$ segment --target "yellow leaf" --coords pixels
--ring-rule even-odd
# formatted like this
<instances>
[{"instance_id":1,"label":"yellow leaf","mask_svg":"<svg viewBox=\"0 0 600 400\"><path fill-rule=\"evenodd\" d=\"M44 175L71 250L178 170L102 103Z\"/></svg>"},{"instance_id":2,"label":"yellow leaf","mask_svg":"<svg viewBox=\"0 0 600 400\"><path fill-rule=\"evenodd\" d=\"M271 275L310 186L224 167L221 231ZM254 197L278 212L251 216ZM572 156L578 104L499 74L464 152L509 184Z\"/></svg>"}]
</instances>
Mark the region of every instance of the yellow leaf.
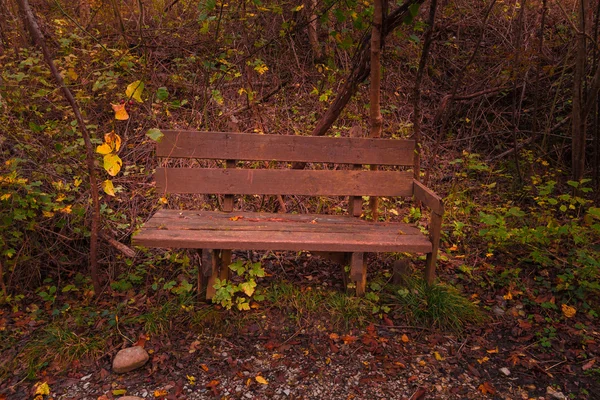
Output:
<instances>
[{"instance_id":1,"label":"yellow leaf","mask_svg":"<svg viewBox=\"0 0 600 400\"><path fill-rule=\"evenodd\" d=\"M513 298L512 294L509 290L508 293L502 297L506 300L512 300Z\"/></svg>"},{"instance_id":2,"label":"yellow leaf","mask_svg":"<svg viewBox=\"0 0 600 400\"><path fill-rule=\"evenodd\" d=\"M77 80L78 76L78 75L74 69L73 68L69 68L66 73L67 77L69 77L70 80L73 81Z\"/></svg>"},{"instance_id":3,"label":"yellow leaf","mask_svg":"<svg viewBox=\"0 0 600 400\"><path fill-rule=\"evenodd\" d=\"M403 334L401 338L402 342L407 343L409 342L409 339L407 335L405 334Z\"/></svg>"},{"instance_id":4,"label":"yellow leaf","mask_svg":"<svg viewBox=\"0 0 600 400\"><path fill-rule=\"evenodd\" d=\"M0 195L0 200L6 200L10 198L11 197L11 193L7 193L3 194L1 197Z\"/></svg>"},{"instance_id":5,"label":"yellow leaf","mask_svg":"<svg viewBox=\"0 0 600 400\"><path fill-rule=\"evenodd\" d=\"M114 197L115 195L114 187L113 184L111 180L105 180L102 184L102 188L106 194L107 194Z\"/></svg>"},{"instance_id":6,"label":"yellow leaf","mask_svg":"<svg viewBox=\"0 0 600 400\"><path fill-rule=\"evenodd\" d=\"M97 153L104 155L108 154L112 152L112 149L110 145L106 143L102 143L104 144L98 146L96 150Z\"/></svg>"},{"instance_id":7,"label":"yellow leaf","mask_svg":"<svg viewBox=\"0 0 600 400\"><path fill-rule=\"evenodd\" d=\"M68 214L72 213L72 205L70 204L58 210L60 211L60 212Z\"/></svg>"},{"instance_id":8,"label":"yellow leaf","mask_svg":"<svg viewBox=\"0 0 600 400\"><path fill-rule=\"evenodd\" d=\"M45 382L41 383L37 383L35 386L35 395L49 395L50 393L50 389L48 384L46 383L48 382Z\"/></svg>"},{"instance_id":9,"label":"yellow leaf","mask_svg":"<svg viewBox=\"0 0 600 400\"><path fill-rule=\"evenodd\" d=\"M264 378L261 376L259 375L255 377L255 379L258 383L266 385L268 384L268 381Z\"/></svg>"},{"instance_id":10,"label":"yellow leaf","mask_svg":"<svg viewBox=\"0 0 600 400\"><path fill-rule=\"evenodd\" d=\"M128 120L129 116L126 110L125 109L125 104L111 104L112 107L115 113L115 119L120 120Z\"/></svg>"},{"instance_id":11,"label":"yellow leaf","mask_svg":"<svg viewBox=\"0 0 600 400\"><path fill-rule=\"evenodd\" d=\"M52 212L47 211L43 211L43 215L44 217L48 217L49 218L54 216L54 213Z\"/></svg>"},{"instance_id":12,"label":"yellow leaf","mask_svg":"<svg viewBox=\"0 0 600 400\"><path fill-rule=\"evenodd\" d=\"M108 174L112 176L116 176L119 172L121 168L122 164L122 161L119 156L113 153L104 156L104 168L107 172Z\"/></svg>"},{"instance_id":13,"label":"yellow leaf","mask_svg":"<svg viewBox=\"0 0 600 400\"><path fill-rule=\"evenodd\" d=\"M168 394L166 390L155 390L153 394L156 398L168 396L166 395Z\"/></svg>"},{"instance_id":14,"label":"yellow leaf","mask_svg":"<svg viewBox=\"0 0 600 400\"><path fill-rule=\"evenodd\" d=\"M437 352L434 352L434 356L437 361L441 361L445 359Z\"/></svg>"},{"instance_id":15,"label":"yellow leaf","mask_svg":"<svg viewBox=\"0 0 600 400\"><path fill-rule=\"evenodd\" d=\"M111 148L111 149L117 152L118 152L121 146L121 139L119 135L118 135L113 131L110 132L104 135L104 139L107 145L108 144Z\"/></svg>"},{"instance_id":16,"label":"yellow leaf","mask_svg":"<svg viewBox=\"0 0 600 400\"><path fill-rule=\"evenodd\" d=\"M112 394L115 396L121 396L126 394L127 392L127 390L125 389L116 389L112 391Z\"/></svg>"},{"instance_id":17,"label":"yellow leaf","mask_svg":"<svg viewBox=\"0 0 600 400\"><path fill-rule=\"evenodd\" d=\"M142 103L141 95L144 88L144 84L142 81L138 80L128 85L125 92L127 97L135 99L137 102Z\"/></svg>"},{"instance_id":18,"label":"yellow leaf","mask_svg":"<svg viewBox=\"0 0 600 400\"><path fill-rule=\"evenodd\" d=\"M481 364L485 363L485 362L489 361L489 357L486 356L480 359L477 359L478 363Z\"/></svg>"},{"instance_id":19,"label":"yellow leaf","mask_svg":"<svg viewBox=\"0 0 600 400\"><path fill-rule=\"evenodd\" d=\"M186 377L188 381L188 383L192 386L194 386L196 383L196 378L194 376L186 375Z\"/></svg>"},{"instance_id":20,"label":"yellow leaf","mask_svg":"<svg viewBox=\"0 0 600 400\"><path fill-rule=\"evenodd\" d=\"M562 304L561 309L562 307L562 311L565 316L565 317L570 318L574 317L577 311L576 308L569 306L565 304Z\"/></svg>"}]
</instances>

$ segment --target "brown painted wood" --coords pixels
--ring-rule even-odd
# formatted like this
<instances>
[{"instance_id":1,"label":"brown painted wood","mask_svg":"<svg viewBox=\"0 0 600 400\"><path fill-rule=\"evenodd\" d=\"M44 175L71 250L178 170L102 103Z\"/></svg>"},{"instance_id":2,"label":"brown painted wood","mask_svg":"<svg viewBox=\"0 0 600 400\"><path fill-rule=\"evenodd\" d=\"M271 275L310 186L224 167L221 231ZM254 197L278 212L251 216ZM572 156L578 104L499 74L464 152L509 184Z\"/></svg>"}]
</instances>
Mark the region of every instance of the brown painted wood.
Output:
<instances>
[{"instance_id":1,"label":"brown painted wood","mask_svg":"<svg viewBox=\"0 0 600 400\"><path fill-rule=\"evenodd\" d=\"M348 195L361 196L398 196L407 197L413 195L413 184L412 171L384 171L312 170L263 170L176 168L157 168L155 176L159 193L180 193L230 194L251 195L256 194L275 195L279 194L296 195L307 195L344 196Z\"/></svg>"},{"instance_id":2,"label":"brown painted wood","mask_svg":"<svg viewBox=\"0 0 600 400\"><path fill-rule=\"evenodd\" d=\"M321 232L271 231L223 231L189 230L145 229L133 238L134 244L139 246L169 248L209 248L251 250L331 251L348 252L399 252L403 251L427 253L431 252L432 245L428 238L422 235L402 235L385 232L367 232L355 233Z\"/></svg>"},{"instance_id":3,"label":"brown painted wood","mask_svg":"<svg viewBox=\"0 0 600 400\"><path fill-rule=\"evenodd\" d=\"M434 283L435 278L436 274L436 262L439 248L442 224L442 216L435 213L431 213L431 219L429 228L430 232L430 239L432 244L432 248L431 252L427 254L426 262L425 277L426 282L430 285Z\"/></svg>"},{"instance_id":4,"label":"brown painted wood","mask_svg":"<svg viewBox=\"0 0 600 400\"><path fill-rule=\"evenodd\" d=\"M356 288L356 295L360 297L365 295L366 289L366 273L367 271L365 259L365 254L362 252L354 252L351 254L350 269L351 267L350 274L351 280L355 282Z\"/></svg>"},{"instance_id":5,"label":"brown painted wood","mask_svg":"<svg viewBox=\"0 0 600 400\"><path fill-rule=\"evenodd\" d=\"M203 248L202 254L203 266L203 275L207 277L206 296L206 300L211 300L214 296L216 292L214 285L218 276L219 264L218 257L215 250Z\"/></svg>"},{"instance_id":6,"label":"brown painted wood","mask_svg":"<svg viewBox=\"0 0 600 400\"><path fill-rule=\"evenodd\" d=\"M234 196L232 195L225 195L224 198L223 207L222 205L222 210L226 212L231 212L233 211L234 203ZM235 168L235 161L233 160L227 160L226 163L226 168L230 169Z\"/></svg>"},{"instance_id":7,"label":"brown painted wood","mask_svg":"<svg viewBox=\"0 0 600 400\"><path fill-rule=\"evenodd\" d=\"M420 182L414 179L414 194L415 198L426 206L430 208L433 212L443 216L444 210L443 201L439 196Z\"/></svg>"},{"instance_id":8,"label":"brown painted wood","mask_svg":"<svg viewBox=\"0 0 600 400\"><path fill-rule=\"evenodd\" d=\"M266 160L297 162L324 162L331 163L397 165L412 166L413 162L415 144L413 140L372 139L368 138L338 138L288 135L263 135L240 133L185 131L165 130L163 139L157 144L157 153L158 157L212 159L229 159L255 161Z\"/></svg>"},{"instance_id":9,"label":"brown painted wood","mask_svg":"<svg viewBox=\"0 0 600 400\"><path fill-rule=\"evenodd\" d=\"M345 264L347 261L347 257L346 253L342 252L332 252L316 251L312 251L311 254L328 260L335 263L340 264Z\"/></svg>"},{"instance_id":10,"label":"brown painted wood","mask_svg":"<svg viewBox=\"0 0 600 400\"><path fill-rule=\"evenodd\" d=\"M355 217L360 217L362 214L362 205L363 201L362 196L349 196L349 214ZM363 136L361 127L355 124L350 130L350 138L359 138ZM353 170L361 170L363 165L359 164L353 164L352 167Z\"/></svg>"},{"instance_id":11,"label":"brown painted wood","mask_svg":"<svg viewBox=\"0 0 600 400\"><path fill-rule=\"evenodd\" d=\"M232 255L232 251L230 250L221 250L220 266L220 270L219 277L222 280L228 280L230 279L230 275L231 269L230 271L229 266L231 263Z\"/></svg>"}]
</instances>

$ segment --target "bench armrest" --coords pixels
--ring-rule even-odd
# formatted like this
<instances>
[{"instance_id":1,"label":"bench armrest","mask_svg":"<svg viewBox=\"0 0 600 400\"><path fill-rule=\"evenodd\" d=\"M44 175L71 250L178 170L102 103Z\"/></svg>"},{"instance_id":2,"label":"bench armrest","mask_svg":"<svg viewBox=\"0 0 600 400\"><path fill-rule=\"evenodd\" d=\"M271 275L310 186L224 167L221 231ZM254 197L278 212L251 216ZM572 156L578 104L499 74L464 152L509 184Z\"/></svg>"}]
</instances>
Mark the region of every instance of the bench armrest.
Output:
<instances>
[{"instance_id":1,"label":"bench armrest","mask_svg":"<svg viewBox=\"0 0 600 400\"><path fill-rule=\"evenodd\" d=\"M444 212L444 207L442 199L435 193L420 182L416 180L413 180L414 188L413 190L415 198L430 209L434 213L442 216Z\"/></svg>"}]
</instances>

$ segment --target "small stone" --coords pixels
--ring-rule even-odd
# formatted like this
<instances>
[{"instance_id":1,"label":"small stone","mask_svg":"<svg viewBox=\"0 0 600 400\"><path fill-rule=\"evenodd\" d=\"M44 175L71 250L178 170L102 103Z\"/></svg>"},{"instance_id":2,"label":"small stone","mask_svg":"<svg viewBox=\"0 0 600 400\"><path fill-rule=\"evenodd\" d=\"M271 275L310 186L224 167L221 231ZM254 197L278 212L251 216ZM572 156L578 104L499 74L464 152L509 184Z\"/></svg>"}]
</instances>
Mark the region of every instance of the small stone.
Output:
<instances>
[{"instance_id":1,"label":"small stone","mask_svg":"<svg viewBox=\"0 0 600 400\"><path fill-rule=\"evenodd\" d=\"M283 392L286 396L289 396L291 392L289 389L284 389Z\"/></svg>"},{"instance_id":2,"label":"small stone","mask_svg":"<svg viewBox=\"0 0 600 400\"><path fill-rule=\"evenodd\" d=\"M246 394L245 392L245 397L250 399L253 398L253 394L249 392L247 392Z\"/></svg>"},{"instance_id":3,"label":"small stone","mask_svg":"<svg viewBox=\"0 0 600 400\"><path fill-rule=\"evenodd\" d=\"M500 367L500 372L502 373L506 376L510 376L511 373L509 369L505 367L501 368Z\"/></svg>"},{"instance_id":4,"label":"small stone","mask_svg":"<svg viewBox=\"0 0 600 400\"><path fill-rule=\"evenodd\" d=\"M79 380L84 381L85 381L89 380L92 376L94 374L91 374L84 376Z\"/></svg>"},{"instance_id":5,"label":"small stone","mask_svg":"<svg viewBox=\"0 0 600 400\"><path fill-rule=\"evenodd\" d=\"M567 398L562 392L558 391L550 386L548 386L546 390L546 394L548 395L550 399L561 400L566 400Z\"/></svg>"},{"instance_id":6,"label":"small stone","mask_svg":"<svg viewBox=\"0 0 600 400\"><path fill-rule=\"evenodd\" d=\"M112 365L114 373L125 373L136 369L141 367L146 364L149 359L149 355L142 347L138 346L134 346L119 351L115 357Z\"/></svg>"}]
</instances>

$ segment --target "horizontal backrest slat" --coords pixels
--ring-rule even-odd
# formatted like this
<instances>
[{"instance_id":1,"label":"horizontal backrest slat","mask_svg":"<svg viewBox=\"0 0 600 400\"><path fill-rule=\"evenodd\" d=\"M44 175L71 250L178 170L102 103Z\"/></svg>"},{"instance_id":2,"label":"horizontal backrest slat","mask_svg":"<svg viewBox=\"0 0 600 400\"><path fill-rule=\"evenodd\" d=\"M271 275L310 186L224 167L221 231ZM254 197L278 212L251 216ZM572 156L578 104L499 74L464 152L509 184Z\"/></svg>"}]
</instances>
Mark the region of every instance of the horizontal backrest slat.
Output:
<instances>
[{"instance_id":1,"label":"horizontal backrest slat","mask_svg":"<svg viewBox=\"0 0 600 400\"><path fill-rule=\"evenodd\" d=\"M408 197L413 195L413 172L405 171L305 170L260 169L256 170L242 169L184 168L157 168L155 176L156 182L159 193L233 194L244 195L262 194L269 195L280 195L371 196L397 196Z\"/></svg>"},{"instance_id":2,"label":"horizontal backrest slat","mask_svg":"<svg viewBox=\"0 0 600 400\"><path fill-rule=\"evenodd\" d=\"M237 160L258 161L316 162L348 164L367 164L413 166L415 144L413 140L373 139L367 138L340 138L284 135L266 135L239 133L164 130L164 136L157 145L157 153L159 157Z\"/></svg>"}]
</instances>

